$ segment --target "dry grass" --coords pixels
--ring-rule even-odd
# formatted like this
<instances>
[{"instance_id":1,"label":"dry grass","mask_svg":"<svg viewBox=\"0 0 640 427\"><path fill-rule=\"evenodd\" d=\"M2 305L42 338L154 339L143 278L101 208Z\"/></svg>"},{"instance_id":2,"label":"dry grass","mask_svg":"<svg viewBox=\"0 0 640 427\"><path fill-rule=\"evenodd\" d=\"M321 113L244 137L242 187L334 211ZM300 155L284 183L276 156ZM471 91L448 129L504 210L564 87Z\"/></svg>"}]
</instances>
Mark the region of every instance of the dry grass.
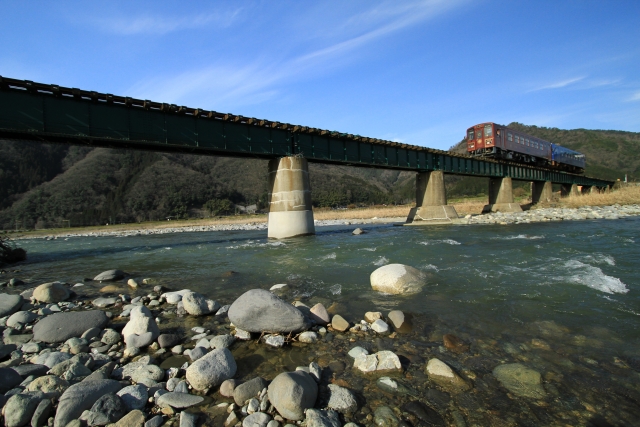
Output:
<instances>
[{"instance_id":1,"label":"dry grass","mask_svg":"<svg viewBox=\"0 0 640 427\"><path fill-rule=\"evenodd\" d=\"M380 218L387 218L406 217L411 209L412 205L401 205L399 206L376 206L369 208L363 208L340 210L326 210L322 209L318 210L314 210L314 219L319 220L363 219Z\"/></svg>"},{"instance_id":2,"label":"dry grass","mask_svg":"<svg viewBox=\"0 0 640 427\"><path fill-rule=\"evenodd\" d=\"M563 207L576 208L583 206L604 206L618 204L623 205L636 204L640 204L640 186L626 186L602 193L592 193L562 198L557 203Z\"/></svg>"}]
</instances>

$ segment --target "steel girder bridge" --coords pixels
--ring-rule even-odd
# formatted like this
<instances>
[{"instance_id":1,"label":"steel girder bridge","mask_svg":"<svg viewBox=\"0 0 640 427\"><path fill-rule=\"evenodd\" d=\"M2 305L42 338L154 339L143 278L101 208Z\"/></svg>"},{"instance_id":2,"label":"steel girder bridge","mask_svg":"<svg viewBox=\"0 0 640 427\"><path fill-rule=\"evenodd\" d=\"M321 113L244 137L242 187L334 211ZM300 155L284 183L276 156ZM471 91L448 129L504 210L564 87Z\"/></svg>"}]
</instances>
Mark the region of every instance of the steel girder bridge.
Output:
<instances>
[{"instance_id":1,"label":"steel girder bridge","mask_svg":"<svg viewBox=\"0 0 640 427\"><path fill-rule=\"evenodd\" d=\"M220 156L271 159L290 156L300 156L312 162L424 172L437 171L450 174L532 181L599 187L608 187L614 184L610 181L509 162L476 158L433 149L338 132L187 107L28 81L0 77L0 139L44 142Z\"/></svg>"}]
</instances>

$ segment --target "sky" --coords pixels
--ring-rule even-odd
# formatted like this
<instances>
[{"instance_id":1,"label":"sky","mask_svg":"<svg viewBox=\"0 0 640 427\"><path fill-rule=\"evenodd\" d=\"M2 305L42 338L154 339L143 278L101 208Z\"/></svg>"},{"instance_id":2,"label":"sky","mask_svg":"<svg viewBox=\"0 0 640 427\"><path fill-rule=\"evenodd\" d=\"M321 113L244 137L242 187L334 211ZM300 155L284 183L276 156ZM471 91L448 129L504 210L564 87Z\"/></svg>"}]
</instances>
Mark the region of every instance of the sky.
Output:
<instances>
[{"instance_id":1,"label":"sky","mask_svg":"<svg viewBox=\"0 0 640 427\"><path fill-rule=\"evenodd\" d=\"M113 1L105 2L37 1L23 2L2 0L0 19L0 76L9 77L272 120L447 150L462 139L468 127L482 122L517 123L565 129L607 129L640 132L640 0L513 0L331 1Z\"/></svg>"}]
</instances>

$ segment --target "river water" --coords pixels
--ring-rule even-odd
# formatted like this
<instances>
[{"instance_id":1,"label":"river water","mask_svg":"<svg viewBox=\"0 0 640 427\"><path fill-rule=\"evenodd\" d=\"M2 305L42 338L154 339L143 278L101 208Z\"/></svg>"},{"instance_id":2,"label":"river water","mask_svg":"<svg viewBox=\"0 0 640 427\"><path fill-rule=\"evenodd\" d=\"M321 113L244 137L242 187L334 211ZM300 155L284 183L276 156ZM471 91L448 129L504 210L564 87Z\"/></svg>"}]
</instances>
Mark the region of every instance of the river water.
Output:
<instances>
[{"instance_id":1,"label":"river water","mask_svg":"<svg viewBox=\"0 0 640 427\"><path fill-rule=\"evenodd\" d=\"M369 425L372 411L380 404L399 407L416 397L436 411L446 422L488 425L631 425L640 420L640 217L615 220L570 221L519 225L402 227L388 225L363 227L368 233L358 236L351 235L353 226L321 227L316 236L276 241L266 239L266 231L184 233L148 236L75 238L51 240L25 240L20 243L28 252L28 262L20 266L20 278L34 284L58 280L76 284L105 270L118 268L137 278L149 277L173 290L189 288L228 305L247 289L289 284L282 296L288 301L299 300L310 306L319 301L351 322L359 322L367 311L401 310L412 316L413 329L392 339L340 334L314 345L296 345L279 352L264 348L264 344L245 343L232 350L239 362L239 376L249 378L258 374L271 379L277 372L316 360L328 368L334 381L343 381L359 395L360 409L353 420ZM415 392L397 395L380 392L372 378L354 372L346 352L356 344L375 350L389 348L401 355L406 368L399 376ZM428 283L420 294L407 297L378 294L370 289L369 275L380 266L390 263L410 264L428 274ZM508 393L490 373L497 365L519 362L541 373L547 398L535 401ZM425 363L434 356L450 364L474 387L467 393L453 393L430 384L423 372ZM453 334L471 347L469 351L458 355L442 347L442 334ZM88 281L77 293L94 297L102 285ZM130 290L121 290L132 295L149 293L149 287ZM212 320L204 320L213 329L226 327ZM181 320L186 328L194 322Z\"/></svg>"}]
</instances>

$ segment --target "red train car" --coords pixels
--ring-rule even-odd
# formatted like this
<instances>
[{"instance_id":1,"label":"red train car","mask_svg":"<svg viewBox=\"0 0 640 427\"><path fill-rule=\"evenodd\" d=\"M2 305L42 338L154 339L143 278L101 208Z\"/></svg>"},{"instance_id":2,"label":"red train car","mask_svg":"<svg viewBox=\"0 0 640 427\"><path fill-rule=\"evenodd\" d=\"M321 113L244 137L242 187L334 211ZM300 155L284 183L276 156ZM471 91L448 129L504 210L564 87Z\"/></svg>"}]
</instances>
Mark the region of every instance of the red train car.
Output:
<instances>
[{"instance_id":1,"label":"red train car","mask_svg":"<svg viewBox=\"0 0 640 427\"><path fill-rule=\"evenodd\" d=\"M548 166L552 159L551 151L552 145L550 142L540 139L495 123L483 123L473 126L467 130L467 151L473 155L506 159L543 166Z\"/></svg>"}]
</instances>

